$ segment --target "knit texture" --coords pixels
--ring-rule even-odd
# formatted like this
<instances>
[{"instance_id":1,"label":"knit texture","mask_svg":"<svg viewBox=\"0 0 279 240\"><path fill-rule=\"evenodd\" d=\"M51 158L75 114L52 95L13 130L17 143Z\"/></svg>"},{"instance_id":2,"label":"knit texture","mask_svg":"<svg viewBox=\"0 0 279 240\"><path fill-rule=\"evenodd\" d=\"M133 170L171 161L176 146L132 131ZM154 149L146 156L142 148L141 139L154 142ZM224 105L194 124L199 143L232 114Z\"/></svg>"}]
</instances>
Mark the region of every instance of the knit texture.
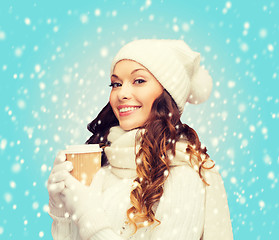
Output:
<instances>
[{"instance_id":1,"label":"knit texture","mask_svg":"<svg viewBox=\"0 0 279 240\"><path fill-rule=\"evenodd\" d=\"M105 151L110 162L109 166L104 168L96 174L97 179L103 177L102 192L102 202L100 203L105 211L106 218L109 222L110 226L92 234L88 239L93 240L117 240L132 239L136 240L141 239L152 240L156 239L167 240L171 239L182 240L200 240L203 235L203 240L229 240L233 239L228 206L226 195L222 180L216 168L207 171L206 179L211 186L205 187L196 171L187 163L188 159L186 154L182 149L186 148L186 142L180 142L177 144L176 155L173 159L173 165L168 178L164 185L164 192L156 211L156 218L160 220L161 224L157 227L152 226L139 229L136 234L131 236L133 229L123 223L127 220L126 212L131 206L129 197L133 186L133 177L126 177L126 174L130 176L135 169L134 158L130 160L124 156L128 154L131 158L135 152L131 146L136 143L130 140L137 134L132 131L127 132L117 127L111 128L108 139L113 140L110 150L106 149ZM76 225L70 222L66 222L61 218L54 217L53 232L54 240L69 239L80 239ZM102 217L98 215L98 221L103 221ZM119 150L112 154L117 147ZM94 183L91 188L94 192Z\"/></svg>"},{"instance_id":2,"label":"knit texture","mask_svg":"<svg viewBox=\"0 0 279 240\"><path fill-rule=\"evenodd\" d=\"M194 104L202 103L208 99L210 95L212 87L212 79L208 72L204 68L200 66L200 53L193 51L183 40L153 39L143 39L130 42L121 48L114 58L111 65L111 75L116 63L122 60L132 60L137 62L147 68L169 93L176 103L181 113L183 112L184 106L187 101Z\"/></svg>"}]
</instances>

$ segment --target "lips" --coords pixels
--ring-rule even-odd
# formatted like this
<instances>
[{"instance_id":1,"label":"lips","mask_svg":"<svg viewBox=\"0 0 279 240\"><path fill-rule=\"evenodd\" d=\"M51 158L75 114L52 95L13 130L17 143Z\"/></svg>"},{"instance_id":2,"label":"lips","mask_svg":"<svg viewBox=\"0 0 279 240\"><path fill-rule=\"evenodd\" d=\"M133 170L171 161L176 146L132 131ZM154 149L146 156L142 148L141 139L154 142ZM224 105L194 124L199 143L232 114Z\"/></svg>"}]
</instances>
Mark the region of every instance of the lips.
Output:
<instances>
[{"instance_id":1,"label":"lips","mask_svg":"<svg viewBox=\"0 0 279 240\"><path fill-rule=\"evenodd\" d=\"M122 106L118 106L119 114L121 116L126 116L131 114L136 110L140 108L140 106L134 106L120 105Z\"/></svg>"}]
</instances>

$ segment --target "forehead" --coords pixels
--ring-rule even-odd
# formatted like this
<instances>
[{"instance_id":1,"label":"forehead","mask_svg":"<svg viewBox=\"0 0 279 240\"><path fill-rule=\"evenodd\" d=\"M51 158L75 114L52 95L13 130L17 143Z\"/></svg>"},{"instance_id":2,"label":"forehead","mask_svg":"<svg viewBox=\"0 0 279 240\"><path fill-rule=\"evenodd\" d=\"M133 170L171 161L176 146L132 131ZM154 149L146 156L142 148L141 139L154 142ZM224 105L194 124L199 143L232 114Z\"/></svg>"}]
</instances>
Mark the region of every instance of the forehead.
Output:
<instances>
[{"instance_id":1,"label":"forehead","mask_svg":"<svg viewBox=\"0 0 279 240\"><path fill-rule=\"evenodd\" d=\"M144 66L137 62L132 60L128 60L124 59L116 63L113 70L113 74L122 73L130 73L134 70L142 70L148 72L149 72Z\"/></svg>"}]
</instances>

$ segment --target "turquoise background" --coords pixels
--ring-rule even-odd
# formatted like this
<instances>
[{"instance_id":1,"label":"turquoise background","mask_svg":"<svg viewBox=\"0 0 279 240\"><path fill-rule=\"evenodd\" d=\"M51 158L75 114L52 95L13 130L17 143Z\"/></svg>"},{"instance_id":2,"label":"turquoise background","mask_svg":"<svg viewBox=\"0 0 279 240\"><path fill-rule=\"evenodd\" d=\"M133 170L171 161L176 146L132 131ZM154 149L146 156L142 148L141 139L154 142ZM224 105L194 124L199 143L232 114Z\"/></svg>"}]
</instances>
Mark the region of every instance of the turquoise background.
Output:
<instances>
[{"instance_id":1,"label":"turquoise background","mask_svg":"<svg viewBox=\"0 0 279 240\"><path fill-rule=\"evenodd\" d=\"M202 53L202 63L210 72L214 80L212 95L206 103L194 106L186 105L182 120L194 128L198 133L202 142L207 146L209 154L219 167L226 187L235 239L278 239L279 233L278 185L279 167L278 126L279 113L278 78L279 72L278 42L279 36L278 1L242 1L238 0L224 1L211 0L183 1L174 0L148 1L86 0L78 1L28 0L1 0L0 5L0 127L0 239L52 239L50 231L52 222L47 212L48 198L46 184L56 153L66 145L84 143L90 134L85 127L107 102L109 94L109 71L111 59L123 44L136 38L160 38L183 39L195 50Z\"/></svg>"}]
</instances>

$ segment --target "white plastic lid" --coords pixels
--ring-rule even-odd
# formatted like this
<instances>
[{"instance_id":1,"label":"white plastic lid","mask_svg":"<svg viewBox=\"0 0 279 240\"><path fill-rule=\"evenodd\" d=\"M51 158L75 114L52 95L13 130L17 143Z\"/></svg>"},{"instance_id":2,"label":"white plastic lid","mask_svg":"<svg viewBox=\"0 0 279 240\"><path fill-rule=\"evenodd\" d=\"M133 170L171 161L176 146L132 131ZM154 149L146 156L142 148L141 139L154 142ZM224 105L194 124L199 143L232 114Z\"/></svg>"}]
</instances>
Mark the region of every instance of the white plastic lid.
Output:
<instances>
[{"instance_id":1,"label":"white plastic lid","mask_svg":"<svg viewBox=\"0 0 279 240\"><path fill-rule=\"evenodd\" d=\"M82 145L67 145L66 147L65 154L84 153L99 152L102 152L102 150L99 146L99 144L84 144Z\"/></svg>"}]
</instances>

